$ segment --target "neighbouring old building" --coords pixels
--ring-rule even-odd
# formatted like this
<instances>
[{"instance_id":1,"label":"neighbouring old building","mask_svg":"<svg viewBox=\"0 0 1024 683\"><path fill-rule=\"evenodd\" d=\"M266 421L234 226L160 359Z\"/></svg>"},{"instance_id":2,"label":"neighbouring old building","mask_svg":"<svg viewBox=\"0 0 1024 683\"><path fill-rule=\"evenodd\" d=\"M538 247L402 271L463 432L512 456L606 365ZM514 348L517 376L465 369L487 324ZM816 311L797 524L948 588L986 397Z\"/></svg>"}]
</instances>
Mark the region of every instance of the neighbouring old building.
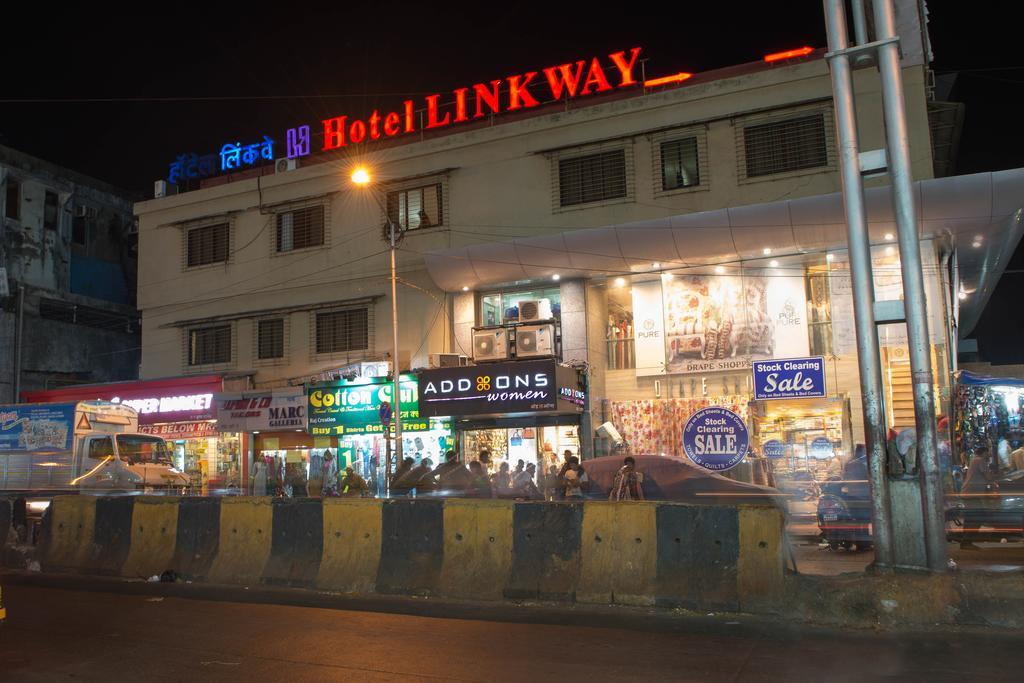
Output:
<instances>
[{"instance_id":1,"label":"neighbouring old building","mask_svg":"<svg viewBox=\"0 0 1024 683\"><path fill-rule=\"evenodd\" d=\"M0 350L0 401L17 402L14 386L17 382L21 391L46 389L75 384L137 378L140 355L138 314L135 305L137 245L132 196L103 182L0 145L0 189L3 205L0 245Z\"/></svg>"},{"instance_id":2,"label":"neighbouring old building","mask_svg":"<svg viewBox=\"0 0 1024 683\"><path fill-rule=\"evenodd\" d=\"M655 56L626 48L560 65L526 64L520 73L371 112L353 111L201 155L183 155L173 162L154 199L136 204L140 233L143 378L212 373L248 377L248 387L269 394L286 386L313 385L310 407L336 401L368 406L375 400L342 381L391 359L389 260L382 228L386 216L406 230L398 249L399 370L410 371L409 394L421 398L418 425L405 433L405 452L438 455L454 441L467 454L486 446L503 458L548 464L552 453L600 454L623 438L634 452L676 453L685 417L704 404L732 406L752 423L756 444L780 439L794 458L806 460L814 443L821 466L850 456L863 434L831 86L823 51L811 49L700 74L663 73ZM929 86L929 46L914 2L898 4L911 160L917 185L940 411L947 412L957 337L968 334L1020 233L1021 173L936 178L951 167L953 106L935 101ZM828 368L828 397L795 403L753 401L748 377L754 359L823 356ZM901 285L885 176L867 183L878 299L900 298ZM905 328L896 324L882 331L888 423L896 428L913 422ZM885 147L876 71L855 71L861 144L865 150ZM381 435L356 430L316 443L317 433L261 435L268 451L338 447L378 453ZM372 187L357 187L349 177L359 164L371 169ZM479 395L490 390L508 390L482 402Z\"/></svg>"}]
</instances>

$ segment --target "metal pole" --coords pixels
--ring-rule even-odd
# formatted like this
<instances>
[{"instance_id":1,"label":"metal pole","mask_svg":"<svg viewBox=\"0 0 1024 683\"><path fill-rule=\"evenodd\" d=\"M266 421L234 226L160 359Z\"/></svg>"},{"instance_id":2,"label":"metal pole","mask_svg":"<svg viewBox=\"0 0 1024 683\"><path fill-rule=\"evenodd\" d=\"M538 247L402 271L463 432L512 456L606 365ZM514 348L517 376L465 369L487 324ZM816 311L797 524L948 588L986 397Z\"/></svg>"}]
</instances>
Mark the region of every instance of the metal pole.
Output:
<instances>
[{"instance_id":1,"label":"metal pole","mask_svg":"<svg viewBox=\"0 0 1024 683\"><path fill-rule=\"evenodd\" d=\"M15 329L15 342L13 376L13 390L12 403L20 403L21 370L22 366L23 337L25 292L24 286L19 284L18 288L17 317Z\"/></svg>"},{"instance_id":2,"label":"metal pole","mask_svg":"<svg viewBox=\"0 0 1024 683\"><path fill-rule=\"evenodd\" d=\"M397 225L388 217L390 245L391 280L391 295L393 346L392 368L393 374L393 416L395 427L395 446L396 468L403 460L400 383L399 350L398 329L397 296L396 246L397 242ZM389 458L386 481L389 487L389 479L391 472L391 463Z\"/></svg>"},{"instance_id":3,"label":"metal pole","mask_svg":"<svg viewBox=\"0 0 1024 683\"><path fill-rule=\"evenodd\" d=\"M919 236L912 191L912 177L898 43L892 42L878 47L878 64L881 80L889 169L892 180L893 203L897 227L913 389L918 458L920 467L926 550L929 568L934 571L945 571L947 567L947 546L944 516L943 493L937 455L935 408L925 289L921 263ZM877 40L882 41L895 37L892 0L874 0L873 5Z\"/></svg>"},{"instance_id":4,"label":"metal pole","mask_svg":"<svg viewBox=\"0 0 1024 683\"><path fill-rule=\"evenodd\" d=\"M867 22L864 4L865 0L851 0L855 40L857 45L862 45L868 42Z\"/></svg>"},{"instance_id":5,"label":"metal pole","mask_svg":"<svg viewBox=\"0 0 1024 683\"><path fill-rule=\"evenodd\" d=\"M849 57L844 54L828 55L834 93L842 185L848 232L848 241L853 302L869 476L872 494L873 535L875 547L875 564L880 567L892 567L893 559L891 508L886 470L885 420L881 363L873 308L874 298L872 265L858 149L855 110ZM842 0L825 0L825 17L830 52L846 49L848 45L845 11Z\"/></svg>"}]
</instances>

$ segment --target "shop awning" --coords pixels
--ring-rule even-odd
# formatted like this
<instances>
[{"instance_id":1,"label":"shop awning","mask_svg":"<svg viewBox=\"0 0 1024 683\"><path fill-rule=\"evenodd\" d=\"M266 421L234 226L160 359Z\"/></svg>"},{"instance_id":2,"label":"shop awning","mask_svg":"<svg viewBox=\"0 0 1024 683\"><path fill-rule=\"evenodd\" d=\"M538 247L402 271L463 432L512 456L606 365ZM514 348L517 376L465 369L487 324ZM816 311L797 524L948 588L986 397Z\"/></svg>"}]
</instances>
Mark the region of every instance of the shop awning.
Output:
<instances>
[{"instance_id":1,"label":"shop awning","mask_svg":"<svg viewBox=\"0 0 1024 683\"><path fill-rule=\"evenodd\" d=\"M604 276L649 272L655 262L663 269L763 260L765 247L771 247L772 258L841 249L846 247L845 217L841 193L823 195L695 213L499 242L480 243L427 253L425 260L432 279L443 289L450 292L548 278L557 273L563 278ZM1024 168L1004 171L918 181L914 186L917 213L922 237L943 237L956 248L963 287L970 295L960 305L960 337L969 335L1021 237L1024 202ZM866 190L865 197L872 243L884 243L883 234L895 232L890 186Z\"/></svg>"},{"instance_id":2,"label":"shop awning","mask_svg":"<svg viewBox=\"0 0 1024 683\"><path fill-rule=\"evenodd\" d=\"M994 377L976 374L968 371L959 371L957 374L957 383L964 385L977 386L1010 387L1024 388L1024 379L1004 377Z\"/></svg>"}]
</instances>

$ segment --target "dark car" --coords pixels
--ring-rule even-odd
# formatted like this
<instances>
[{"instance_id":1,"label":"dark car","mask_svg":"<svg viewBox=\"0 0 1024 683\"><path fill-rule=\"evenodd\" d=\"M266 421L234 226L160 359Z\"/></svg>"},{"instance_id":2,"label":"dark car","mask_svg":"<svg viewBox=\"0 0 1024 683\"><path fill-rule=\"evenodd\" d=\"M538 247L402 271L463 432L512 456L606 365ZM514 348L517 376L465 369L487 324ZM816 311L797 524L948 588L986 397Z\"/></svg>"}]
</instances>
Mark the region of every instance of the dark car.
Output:
<instances>
[{"instance_id":1,"label":"dark car","mask_svg":"<svg viewBox=\"0 0 1024 683\"><path fill-rule=\"evenodd\" d=\"M785 510L780 492L774 488L736 481L704 469L681 457L654 455L635 455L636 470L643 474L643 491L645 500L681 502L696 504L762 504L775 505ZM583 461L582 465L591 481L591 487L587 497L591 499L607 499L616 474L623 465L623 456L607 456Z\"/></svg>"},{"instance_id":2,"label":"dark car","mask_svg":"<svg viewBox=\"0 0 1024 683\"><path fill-rule=\"evenodd\" d=\"M956 498L956 504L946 512L955 524L950 535L954 540L967 541L998 541L1004 538L1011 539L1024 539L1024 470L1005 473L984 487L984 491L974 494L961 492Z\"/></svg>"}]
</instances>

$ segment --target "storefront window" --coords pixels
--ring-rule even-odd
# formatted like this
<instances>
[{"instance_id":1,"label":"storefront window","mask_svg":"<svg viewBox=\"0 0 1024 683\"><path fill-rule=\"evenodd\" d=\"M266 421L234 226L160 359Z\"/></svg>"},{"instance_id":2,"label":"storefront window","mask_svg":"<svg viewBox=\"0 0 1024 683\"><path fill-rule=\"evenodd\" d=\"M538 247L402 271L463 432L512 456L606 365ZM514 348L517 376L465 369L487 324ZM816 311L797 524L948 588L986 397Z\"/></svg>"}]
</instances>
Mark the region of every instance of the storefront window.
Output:
<instances>
[{"instance_id":1,"label":"storefront window","mask_svg":"<svg viewBox=\"0 0 1024 683\"><path fill-rule=\"evenodd\" d=\"M811 355L819 355L826 356L832 354L832 343L831 310L829 292L829 274L827 266L816 265L808 268L807 281L807 305L809 342Z\"/></svg>"},{"instance_id":2,"label":"storefront window","mask_svg":"<svg viewBox=\"0 0 1024 683\"><path fill-rule=\"evenodd\" d=\"M481 301L481 325L488 326L519 322L525 319L534 320L543 320L560 317L560 289L556 287L509 292L500 292L483 295Z\"/></svg>"},{"instance_id":3,"label":"storefront window","mask_svg":"<svg viewBox=\"0 0 1024 683\"><path fill-rule=\"evenodd\" d=\"M632 288L621 278L609 282L607 305L608 326L606 331L608 348L608 370L635 369L635 351Z\"/></svg>"}]
</instances>

